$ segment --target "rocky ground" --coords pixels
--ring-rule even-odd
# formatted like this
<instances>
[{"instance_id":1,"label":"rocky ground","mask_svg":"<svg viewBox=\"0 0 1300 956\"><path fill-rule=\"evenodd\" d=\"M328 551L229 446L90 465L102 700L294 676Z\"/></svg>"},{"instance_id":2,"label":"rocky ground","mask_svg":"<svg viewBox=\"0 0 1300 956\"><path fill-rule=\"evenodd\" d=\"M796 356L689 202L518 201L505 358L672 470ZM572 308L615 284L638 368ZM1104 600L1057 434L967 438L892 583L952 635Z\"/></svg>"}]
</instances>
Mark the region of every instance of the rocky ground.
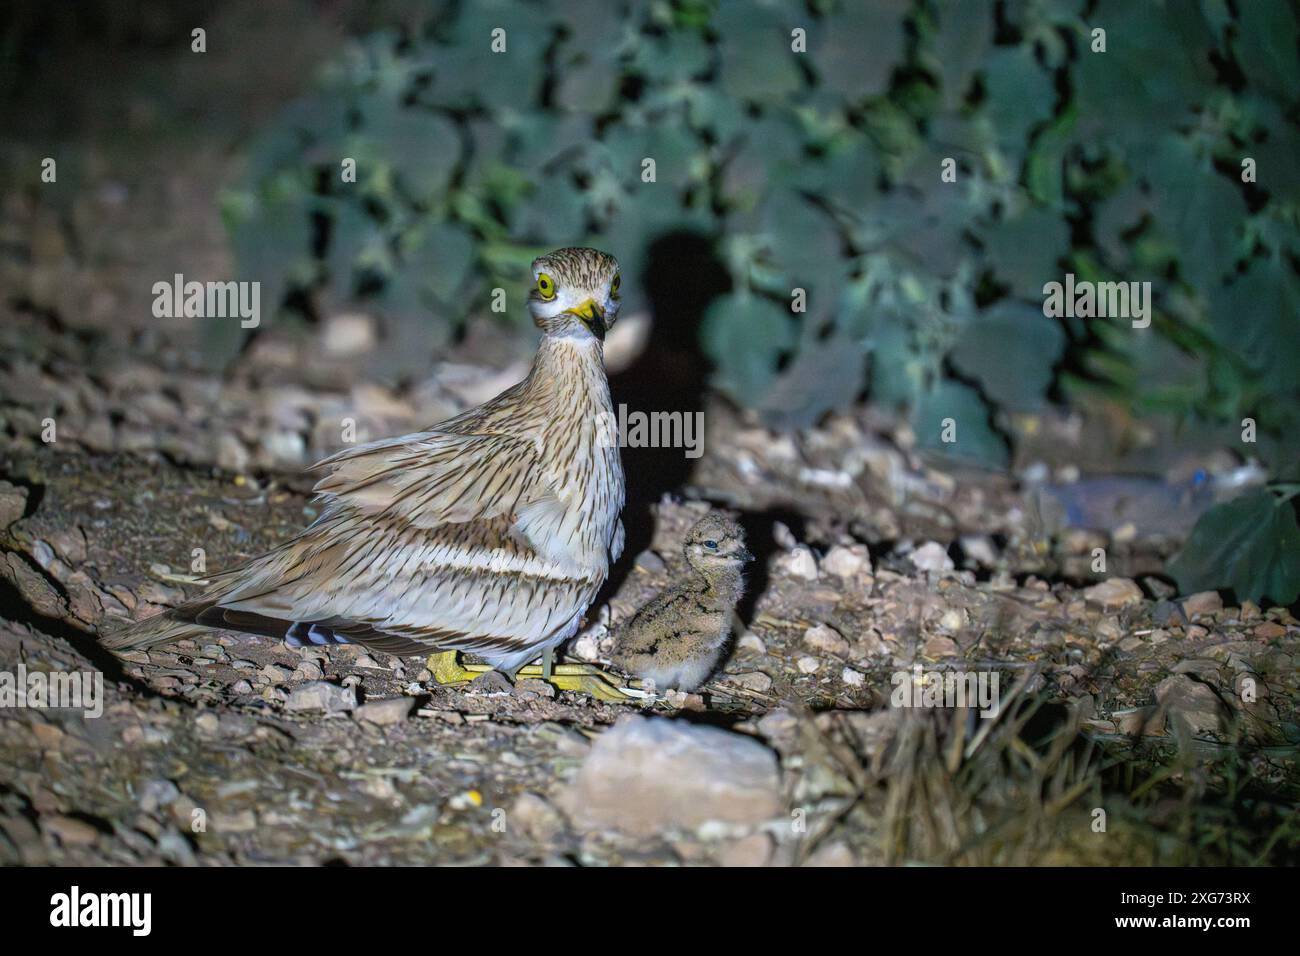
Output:
<instances>
[{"instance_id":1,"label":"rocky ground","mask_svg":"<svg viewBox=\"0 0 1300 956\"><path fill-rule=\"evenodd\" d=\"M136 82L105 86L72 116L42 100L14 105L27 126L0 139L0 326L0 691L20 673L102 673L103 712L0 706L0 862L72 864L427 863L869 864L902 863L1281 863L1300 857L1297 684L1300 626L1286 609L1224 605L1218 594L1179 595L1162 571L1201 509L1260 477L1229 454L1195 447L1110 409L1016 419L1017 460L1008 474L923 458L907 428L869 408L782 436L706 396L704 456L657 486L644 453L633 468L641 490L626 510L630 548L570 652L577 660L601 661L615 627L681 571L680 539L707 502L737 510L756 554L732 657L702 692L616 706L544 685L440 687L421 662L346 648L301 650L229 633L117 659L100 649L99 636L178 602L213 572L283 541L314 516L305 466L342 445L419 429L490 397L522 376L534 342L497 321L471 321L469 335L418 380L396 383L375 372L386 345L372 316L327 310L310 327L269 320L221 375L204 361L198 324L152 318L151 287L174 273L217 278L233 270L218 199L242 160L240 139L266 121L334 50L344 30L323 16L276 27L278 4L223 5L239 35L276 51L260 58L216 43L199 71L184 50ZM920 670L998 675L1001 707L995 718L964 708L895 705ZM625 400L648 320L624 315L607 344L616 400ZM34 185L31 171L57 147L60 188ZM67 82L110 53L89 42Z\"/></svg>"},{"instance_id":2,"label":"rocky ground","mask_svg":"<svg viewBox=\"0 0 1300 956\"><path fill-rule=\"evenodd\" d=\"M1069 470L1058 483L941 469L906 451L907 436L861 414L790 440L711 407L709 449L681 495L653 503L649 547L626 558L570 652L577 660L603 660L613 628L681 571L680 540L707 500L737 509L761 561L751 577L733 656L702 692L618 706L528 680L514 688L437 685L421 660L392 658L355 647L294 649L267 640L226 633L116 659L99 649L97 635L181 601L205 574L281 542L315 514L302 477L242 455L316 453L312 435L370 403L388 410L387 429L475 402L500 376L447 367L406 396L371 387L319 394L309 385L233 386L136 360L130 375L12 351L5 364L7 441L0 492L0 655L4 670L103 672L103 715L12 706L0 710L0 860L18 863L499 863L1274 862L1294 856L1299 626L1285 608L1225 607L1217 593L1179 596L1157 572L1175 537L1145 529L1054 529L1042 515L1043 489L1086 488ZM993 720L966 709L897 707L895 674L939 670L999 674L1002 710ZM16 315L7 330L33 354L41 319ZM39 438L49 408L67 425L53 444ZM1094 548L1104 548L1109 571L1093 573Z\"/></svg>"}]
</instances>

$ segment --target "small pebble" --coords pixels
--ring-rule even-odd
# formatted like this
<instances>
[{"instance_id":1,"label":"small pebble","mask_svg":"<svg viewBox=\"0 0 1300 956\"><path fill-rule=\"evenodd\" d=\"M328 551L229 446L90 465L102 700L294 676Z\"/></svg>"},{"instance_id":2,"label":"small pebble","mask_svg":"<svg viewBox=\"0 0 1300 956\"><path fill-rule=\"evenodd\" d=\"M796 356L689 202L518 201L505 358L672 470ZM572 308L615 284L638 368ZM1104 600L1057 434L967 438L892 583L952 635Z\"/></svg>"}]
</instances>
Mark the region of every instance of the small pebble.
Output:
<instances>
[{"instance_id":1,"label":"small pebble","mask_svg":"<svg viewBox=\"0 0 1300 956\"><path fill-rule=\"evenodd\" d=\"M909 555L909 559L917 570L927 572L937 572L954 569L954 564L947 552L947 548L937 542L929 541L917 548Z\"/></svg>"},{"instance_id":2,"label":"small pebble","mask_svg":"<svg viewBox=\"0 0 1300 956\"><path fill-rule=\"evenodd\" d=\"M772 678L764 673L756 671L740 674L728 675L729 681L747 689L762 693L767 692L773 684Z\"/></svg>"},{"instance_id":3,"label":"small pebble","mask_svg":"<svg viewBox=\"0 0 1300 956\"><path fill-rule=\"evenodd\" d=\"M138 802L141 809L147 813L152 813L160 807L170 804L180 796L179 788L171 781L164 778L157 778L144 781L139 787Z\"/></svg>"},{"instance_id":4,"label":"small pebble","mask_svg":"<svg viewBox=\"0 0 1300 956\"><path fill-rule=\"evenodd\" d=\"M821 562L821 568L829 574L844 579L853 579L870 574L872 570L868 549L862 545L843 546L837 545L829 550Z\"/></svg>"},{"instance_id":5,"label":"small pebble","mask_svg":"<svg viewBox=\"0 0 1300 956\"><path fill-rule=\"evenodd\" d=\"M194 723L196 727L201 733L209 735L214 735L218 733L219 729L219 720L216 714L209 711L205 711L194 717Z\"/></svg>"},{"instance_id":6,"label":"small pebble","mask_svg":"<svg viewBox=\"0 0 1300 956\"><path fill-rule=\"evenodd\" d=\"M841 657L847 657L850 650L849 642L834 629L827 625L820 623L804 631L802 642L811 649L834 656Z\"/></svg>"},{"instance_id":7,"label":"small pebble","mask_svg":"<svg viewBox=\"0 0 1300 956\"><path fill-rule=\"evenodd\" d=\"M786 576L805 581L814 581L818 579L818 570L816 560L810 550L804 546L799 546L786 554L781 555L777 560L777 569Z\"/></svg>"}]
</instances>

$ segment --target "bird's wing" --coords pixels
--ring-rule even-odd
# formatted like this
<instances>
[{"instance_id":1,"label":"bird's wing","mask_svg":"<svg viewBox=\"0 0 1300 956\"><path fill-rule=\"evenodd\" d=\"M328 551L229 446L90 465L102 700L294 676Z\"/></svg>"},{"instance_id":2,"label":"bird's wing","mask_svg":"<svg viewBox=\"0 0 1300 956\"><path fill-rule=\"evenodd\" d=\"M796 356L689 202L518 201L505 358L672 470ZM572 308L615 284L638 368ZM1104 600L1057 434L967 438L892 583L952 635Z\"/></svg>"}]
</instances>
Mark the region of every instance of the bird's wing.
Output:
<instances>
[{"instance_id":1,"label":"bird's wing","mask_svg":"<svg viewBox=\"0 0 1300 956\"><path fill-rule=\"evenodd\" d=\"M314 487L326 505L320 519L295 539L225 575L205 600L172 613L197 623L282 636L295 624L315 624L318 631L395 654L438 648L501 649L536 641L569 625L600 586L605 570L579 565L561 548L535 547L529 519L563 507L545 474L532 441L503 435L436 432L418 433L349 449L319 463L326 473Z\"/></svg>"},{"instance_id":2,"label":"bird's wing","mask_svg":"<svg viewBox=\"0 0 1300 956\"><path fill-rule=\"evenodd\" d=\"M524 507L556 498L555 490L549 485L540 466L536 445L530 440L499 434L457 434L432 430L380 441L337 453L316 465L328 471L313 488L330 505L368 515L386 514L414 527L429 529L444 525L515 515Z\"/></svg>"},{"instance_id":3,"label":"bird's wing","mask_svg":"<svg viewBox=\"0 0 1300 956\"><path fill-rule=\"evenodd\" d=\"M505 435L459 434L435 431L418 433L349 449L319 463L326 473L314 487L326 504L321 517L300 535L271 552L218 576L207 596L167 614L172 621L283 637L304 626L311 640L323 634L400 655L454 647L504 657L525 653L530 645L571 628L604 579L605 569L577 564L562 546L535 546L533 539L552 526L546 519L563 506L544 473L533 442ZM114 647L147 646L170 637L174 628L157 623L119 638Z\"/></svg>"},{"instance_id":4,"label":"bird's wing","mask_svg":"<svg viewBox=\"0 0 1300 956\"><path fill-rule=\"evenodd\" d=\"M616 631L612 659L617 663L631 660L639 655L652 654L660 643L675 636L685 615L686 608L692 603L694 596L689 590L671 587L657 595L641 608Z\"/></svg>"},{"instance_id":5,"label":"bird's wing","mask_svg":"<svg viewBox=\"0 0 1300 956\"><path fill-rule=\"evenodd\" d=\"M262 558L224 593L189 611L196 622L282 636L292 623L313 624L351 641L395 654L454 648L500 654L518 652L570 627L603 582L604 569L585 569L540 555L513 535L508 516L425 530L385 517L362 519L338 517L331 529L305 535Z\"/></svg>"}]
</instances>

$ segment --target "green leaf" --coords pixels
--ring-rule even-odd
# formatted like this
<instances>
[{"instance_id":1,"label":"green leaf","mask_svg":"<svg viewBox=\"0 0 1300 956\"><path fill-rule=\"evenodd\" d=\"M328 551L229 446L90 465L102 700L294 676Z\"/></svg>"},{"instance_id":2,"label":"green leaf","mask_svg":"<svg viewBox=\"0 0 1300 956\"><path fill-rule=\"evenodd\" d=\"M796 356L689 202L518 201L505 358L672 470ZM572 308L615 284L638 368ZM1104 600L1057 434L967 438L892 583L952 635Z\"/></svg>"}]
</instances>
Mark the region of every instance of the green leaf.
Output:
<instances>
[{"instance_id":1,"label":"green leaf","mask_svg":"<svg viewBox=\"0 0 1300 956\"><path fill-rule=\"evenodd\" d=\"M250 147L247 174L248 181L257 182L275 175L286 167L302 165L307 162L328 161L335 171L338 167L338 157L334 155L348 130L347 115L348 97L314 93L290 101L263 129Z\"/></svg>"},{"instance_id":2,"label":"green leaf","mask_svg":"<svg viewBox=\"0 0 1300 956\"><path fill-rule=\"evenodd\" d=\"M1062 272L1059 262L1069 250L1069 227L1060 215L1041 207L1030 207L1016 217L986 227L981 233L991 264L998 276L1008 282L1014 295L1027 299L1041 297L1044 283L1060 277Z\"/></svg>"},{"instance_id":3,"label":"green leaf","mask_svg":"<svg viewBox=\"0 0 1300 956\"><path fill-rule=\"evenodd\" d=\"M391 165L402 185L416 201L431 201L444 192L459 160L461 143L454 123L429 111L404 105L397 100L376 95L362 99L363 128L370 146L367 152L372 156Z\"/></svg>"},{"instance_id":4,"label":"green leaf","mask_svg":"<svg viewBox=\"0 0 1300 956\"><path fill-rule=\"evenodd\" d=\"M714 15L713 26L718 36L721 59L720 81L724 90L732 97L763 102L784 98L802 86L803 80L794 59L796 55L791 48L791 29L796 23L788 22L785 14L768 6L736 3L723 3Z\"/></svg>"},{"instance_id":5,"label":"green leaf","mask_svg":"<svg viewBox=\"0 0 1300 956\"><path fill-rule=\"evenodd\" d=\"M743 292L728 294L715 300L706 312L701 331L703 350L717 367L715 385L742 404L751 407L759 405L777 374L779 361L795 344L794 325L788 312L769 300Z\"/></svg>"},{"instance_id":6,"label":"green leaf","mask_svg":"<svg viewBox=\"0 0 1300 956\"><path fill-rule=\"evenodd\" d=\"M1215 340L1241 357L1257 377L1261 386L1275 395L1280 402L1294 402L1296 393L1300 391L1300 365L1297 361L1294 344L1300 340L1300 282L1284 260L1274 259L1253 262L1249 271L1227 286L1216 289L1211 297L1212 325Z\"/></svg>"},{"instance_id":7,"label":"green leaf","mask_svg":"<svg viewBox=\"0 0 1300 956\"><path fill-rule=\"evenodd\" d=\"M1078 38L1081 52L1072 72L1079 112L1078 139L1084 143L1099 137L1119 138L1139 154L1149 147L1153 119L1166 126L1182 120L1212 89L1214 74L1209 55L1214 45L1213 36L1197 4L1190 2L1132 2L1128 0L1103 0L1090 13L1088 26L1105 28L1107 51L1092 53L1090 28Z\"/></svg>"},{"instance_id":8,"label":"green leaf","mask_svg":"<svg viewBox=\"0 0 1300 956\"><path fill-rule=\"evenodd\" d=\"M966 384L944 379L932 390L923 394L913 411L913 428L920 446L955 457L996 465L1005 464L1008 454L1006 442L991 425L991 410L980 394ZM943 438L948 418L955 427L955 441L945 442Z\"/></svg>"},{"instance_id":9,"label":"green leaf","mask_svg":"<svg viewBox=\"0 0 1300 956\"><path fill-rule=\"evenodd\" d=\"M881 173L881 166L871 143L863 134L853 131L838 137L828 145L825 156L818 162L803 160L792 173L791 182L800 188L824 198L826 202L845 211L854 212L871 204L879 196L877 182Z\"/></svg>"},{"instance_id":10,"label":"green leaf","mask_svg":"<svg viewBox=\"0 0 1300 956\"><path fill-rule=\"evenodd\" d=\"M457 298L475 260L475 244L473 238L463 227L450 223L428 223L404 244L403 253L404 272L417 288L428 289L441 303L446 303L457 311L446 318L453 324L463 321L466 316Z\"/></svg>"},{"instance_id":11,"label":"green leaf","mask_svg":"<svg viewBox=\"0 0 1300 956\"><path fill-rule=\"evenodd\" d=\"M313 260L311 256L312 220L315 204L304 173L290 169L263 183L254 192L236 191L223 196L223 216L241 279L261 282L261 307L268 316L276 311L290 286L307 282L312 278ZM213 343L213 360L230 358L242 337L223 330L223 344Z\"/></svg>"},{"instance_id":12,"label":"green leaf","mask_svg":"<svg viewBox=\"0 0 1300 956\"><path fill-rule=\"evenodd\" d=\"M549 245L565 245L582 240L585 221L583 194L566 175L543 175L538 178L528 197L517 205L510 215L510 235L517 239Z\"/></svg>"},{"instance_id":13,"label":"green leaf","mask_svg":"<svg viewBox=\"0 0 1300 956\"><path fill-rule=\"evenodd\" d=\"M801 169L803 161L803 136L793 115L786 110L755 120L746 120L741 126L739 140L723 168L721 190L728 202L741 209L753 209L775 184L789 178Z\"/></svg>"},{"instance_id":14,"label":"green leaf","mask_svg":"<svg viewBox=\"0 0 1300 956\"><path fill-rule=\"evenodd\" d=\"M456 18L447 44L436 47L431 56L436 82L432 93L435 102L462 109L469 102L495 108L525 112L535 107L545 74L543 58L555 30L544 7L521 0L477 0L463 6ZM497 29L505 30L506 50L501 53L492 51L493 31Z\"/></svg>"},{"instance_id":15,"label":"green leaf","mask_svg":"<svg viewBox=\"0 0 1300 956\"><path fill-rule=\"evenodd\" d=\"M699 31L685 30L668 33L658 36L640 36L633 49L632 67L650 81L657 84L671 84L688 82L707 71L710 61L710 48ZM613 6L606 0L599 0L603 6Z\"/></svg>"},{"instance_id":16,"label":"green leaf","mask_svg":"<svg viewBox=\"0 0 1300 956\"><path fill-rule=\"evenodd\" d=\"M949 109L956 109L969 88L973 74L984 57L993 39L994 19L994 5L992 0L963 0L963 2L946 4L938 12L938 27L932 38L934 59L940 75L944 102Z\"/></svg>"},{"instance_id":17,"label":"green leaf","mask_svg":"<svg viewBox=\"0 0 1300 956\"><path fill-rule=\"evenodd\" d=\"M1260 490L1212 507L1200 518L1184 548L1167 566L1183 593L1231 587L1238 599L1258 602L1266 598L1286 606L1300 597L1300 531L1292 502L1280 499L1268 490Z\"/></svg>"},{"instance_id":18,"label":"green leaf","mask_svg":"<svg viewBox=\"0 0 1300 956\"><path fill-rule=\"evenodd\" d=\"M773 271L773 291L785 297L790 297L792 288L804 288L815 306L836 294L843 272L842 243L834 222L829 216L793 190L777 190L764 204L761 212L762 234L769 253L769 264Z\"/></svg>"},{"instance_id":19,"label":"green leaf","mask_svg":"<svg viewBox=\"0 0 1300 956\"><path fill-rule=\"evenodd\" d=\"M591 120L587 115L531 112L526 115L512 118L508 128L508 142L503 151L504 156L510 159L511 165L526 173L533 174L554 167L562 156L575 157L592 146L594 139Z\"/></svg>"},{"instance_id":20,"label":"green leaf","mask_svg":"<svg viewBox=\"0 0 1300 956\"><path fill-rule=\"evenodd\" d=\"M1134 161L1157 189L1155 214L1163 235L1178 244L1180 275L1206 293L1216 288L1225 274L1231 270L1242 251L1242 225L1246 209L1241 193L1213 167L1208 157L1198 156L1187 139L1169 133Z\"/></svg>"},{"instance_id":21,"label":"green leaf","mask_svg":"<svg viewBox=\"0 0 1300 956\"><path fill-rule=\"evenodd\" d=\"M1035 140L1026 161L1025 181L1029 194L1036 200L1061 214L1064 202L1064 175L1065 153L1069 145L1069 138L1075 124L1076 112L1071 108L1052 121Z\"/></svg>"},{"instance_id":22,"label":"green leaf","mask_svg":"<svg viewBox=\"0 0 1300 956\"><path fill-rule=\"evenodd\" d=\"M1287 3L1251 2L1239 3L1238 29L1235 47L1238 62L1250 81L1285 101L1295 101L1300 95L1300 58L1296 51L1296 37L1300 27L1294 9Z\"/></svg>"},{"instance_id":23,"label":"green leaf","mask_svg":"<svg viewBox=\"0 0 1300 956\"><path fill-rule=\"evenodd\" d=\"M872 0L872 2L853 2L842 4L834 16L823 21L816 37L810 41L810 58L824 88L849 101L856 101L868 96L883 94L887 91L894 68L903 61L905 52L904 20L911 5L909 0ZM789 48L791 22L784 31L785 50ZM728 4L739 10L746 4Z\"/></svg>"},{"instance_id":24,"label":"green leaf","mask_svg":"<svg viewBox=\"0 0 1300 956\"><path fill-rule=\"evenodd\" d=\"M636 126L621 122L607 130L601 142L592 148L592 157L602 159L624 188L634 191L654 191L658 204L677 203L676 197L671 196L672 191L684 188L700 170L695 161L703 149L695 136L678 121L658 125ZM656 182L642 182L643 160L654 159Z\"/></svg>"},{"instance_id":25,"label":"green leaf","mask_svg":"<svg viewBox=\"0 0 1300 956\"><path fill-rule=\"evenodd\" d=\"M1018 157L1023 152L1029 129L1051 116L1055 98L1052 77L1036 62L1031 46L998 48L987 60L984 69L986 96L984 110L997 132L998 142L1011 154Z\"/></svg>"},{"instance_id":26,"label":"green leaf","mask_svg":"<svg viewBox=\"0 0 1300 956\"><path fill-rule=\"evenodd\" d=\"M1065 335L1057 322L1043 315L1041 308L1004 300L978 315L964 330L951 356L958 370L979 382L985 393L1000 406L1013 410L1036 410L1044 404L1045 394L1053 379L1053 368L1064 347Z\"/></svg>"},{"instance_id":27,"label":"green leaf","mask_svg":"<svg viewBox=\"0 0 1300 956\"><path fill-rule=\"evenodd\" d=\"M866 355L863 344L838 332L828 340L805 342L788 368L782 372L767 392L759 409L764 420L773 427L787 429L812 427L831 410L851 407L864 387L866 370Z\"/></svg>"},{"instance_id":28,"label":"green leaf","mask_svg":"<svg viewBox=\"0 0 1300 956\"><path fill-rule=\"evenodd\" d=\"M438 315L416 276L407 273L398 276L388 283L375 303L381 322L382 345L369 356L369 372L388 378L408 379L426 371L429 360L435 350L444 347L449 339L453 323L450 316Z\"/></svg>"},{"instance_id":29,"label":"green leaf","mask_svg":"<svg viewBox=\"0 0 1300 956\"><path fill-rule=\"evenodd\" d=\"M374 252L384 247L386 239L379 224L356 203L345 197L328 204L331 220L329 244L325 258L325 265L331 292L336 302L347 302L352 296L356 271L363 262L371 266L382 260Z\"/></svg>"}]
</instances>

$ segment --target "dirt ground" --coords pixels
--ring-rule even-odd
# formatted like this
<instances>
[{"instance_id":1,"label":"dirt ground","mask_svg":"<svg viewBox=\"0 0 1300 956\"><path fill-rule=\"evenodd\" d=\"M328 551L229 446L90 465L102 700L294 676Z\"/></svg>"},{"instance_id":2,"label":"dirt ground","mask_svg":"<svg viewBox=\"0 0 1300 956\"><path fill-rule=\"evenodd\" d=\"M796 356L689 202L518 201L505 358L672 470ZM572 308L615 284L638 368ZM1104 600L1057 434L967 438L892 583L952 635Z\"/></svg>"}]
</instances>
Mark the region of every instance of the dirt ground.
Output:
<instances>
[{"instance_id":1,"label":"dirt ground","mask_svg":"<svg viewBox=\"0 0 1300 956\"><path fill-rule=\"evenodd\" d=\"M618 706L528 680L514 688L438 685L420 659L398 659L352 647L295 649L264 639L226 633L113 659L95 636L183 600L198 547L213 570L263 550L290 535L315 514L300 479L238 473L159 452L111 452L68 439L12 438L3 459L0 657L7 670L104 672L103 717L34 708L0 709L0 853L8 863L580 863L1179 862L1188 861L1180 830L1227 825L1201 819L1212 807L1237 829L1195 850L1202 860L1276 859L1295 850L1291 816L1300 628L1284 608L1227 607L1212 593L1178 599L1158 575L1071 577L1101 545L1119 569L1157 563L1167 541L1071 531L1037 536L1023 527L1034 510L1007 477L951 474L926 465L847 418L807 436L798 450L752 426L721 427L688 492L737 509L761 561L751 576L732 658L702 693ZM652 796L629 800L612 826L578 779L600 736L626 714L666 716L693 728L712 726L756 742L775 755L777 812L720 826L690 825ZM680 539L704 504L667 497L653 505L651 546L623 562L571 653L598 661L609 651L609 631L681 571ZM1004 712L987 731L970 712L891 707L895 673L916 667L1001 674ZM830 473L818 456L841 462L829 492L790 476ZM99 389L94 400L111 409L114 399L89 380L47 382L54 390ZM934 812L949 807L948 827L903 809L921 796ZM1108 839L1088 841L1095 808L1112 808ZM147 425L109 416L113 441ZM863 452L858 474L845 470L845 443ZM319 681L335 687L343 699L314 703ZM888 497L906 474L906 499ZM726 761L706 768L725 779Z\"/></svg>"}]
</instances>

